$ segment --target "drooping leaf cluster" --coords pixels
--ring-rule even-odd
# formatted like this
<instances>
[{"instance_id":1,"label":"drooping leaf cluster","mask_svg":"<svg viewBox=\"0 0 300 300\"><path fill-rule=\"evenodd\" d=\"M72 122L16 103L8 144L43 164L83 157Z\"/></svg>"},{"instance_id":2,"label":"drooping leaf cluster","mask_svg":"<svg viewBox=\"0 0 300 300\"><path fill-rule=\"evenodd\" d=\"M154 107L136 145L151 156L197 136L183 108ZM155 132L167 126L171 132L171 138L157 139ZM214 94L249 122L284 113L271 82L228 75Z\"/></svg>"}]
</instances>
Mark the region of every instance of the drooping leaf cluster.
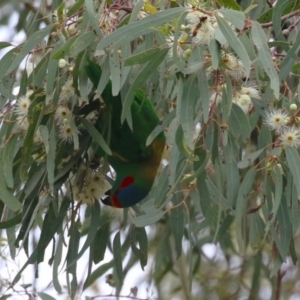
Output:
<instances>
[{"instance_id":1,"label":"drooping leaf cluster","mask_svg":"<svg viewBox=\"0 0 300 300\"><path fill-rule=\"evenodd\" d=\"M236 283L236 288L226 291L216 288L214 292L222 299L247 293L255 299L262 284L258 278L267 278L275 291L281 283L281 265L289 258L295 265L300 257L296 246L299 229L300 164L299 55L300 45L299 22L299 3L295 1L279 1L272 7L271 3L254 4L250 1L149 2L137 1L133 5L89 0L73 2L53 1L52 6L44 5L44 10L39 10L35 4L26 11L13 2L5 7L18 11L21 17L16 30L24 29L26 36L25 42L17 46L0 40L0 48L7 50L0 61L1 159L0 178L0 228L6 232L10 256L14 259L19 248L23 248L28 258L11 283L16 284L28 264L38 264L47 260L53 269L53 285L57 292L64 290L57 277L62 264L67 274L68 292L73 298L79 291L77 263L83 255L88 253L88 264L83 290L109 270L113 275L108 282L120 292L127 274L138 261L143 269L147 264L149 254L154 262L151 275L159 294L163 280L173 273L180 283L170 289L173 293L182 292L186 300L191 298L191 284L197 285L196 292L207 298L212 292L202 278L209 280L213 271L203 274L203 268L213 269L203 251L203 245L216 242L227 258L232 254L251 257L244 260L241 269L248 270L251 285L248 291L244 286L242 272L238 276L228 268L224 272L224 283ZM147 145L163 130L167 138L167 145L160 170L149 196L133 210L122 210L122 222L117 218L118 212L103 209L99 201L114 179L114 173L107 161L111 129L109 113L100 96L110 80L112 96L122 94L121 122L132 124L131 106L136 90L143 92L153 103L161 121L148 137ZM90 59L102 67L102 76L96 90L88 78L84 67ZM38 242L32 249L29 240L37 226L40 230ZM103 263L107 251L115 258ZM52 249L51 257L45 257L45 249ZM131 253L126 265L123 260L126 253ZM146 227L150 225L152 233L147 237ZM270 261L265 263L262 256L267 253Z\"/></svg>"}]
</instances>

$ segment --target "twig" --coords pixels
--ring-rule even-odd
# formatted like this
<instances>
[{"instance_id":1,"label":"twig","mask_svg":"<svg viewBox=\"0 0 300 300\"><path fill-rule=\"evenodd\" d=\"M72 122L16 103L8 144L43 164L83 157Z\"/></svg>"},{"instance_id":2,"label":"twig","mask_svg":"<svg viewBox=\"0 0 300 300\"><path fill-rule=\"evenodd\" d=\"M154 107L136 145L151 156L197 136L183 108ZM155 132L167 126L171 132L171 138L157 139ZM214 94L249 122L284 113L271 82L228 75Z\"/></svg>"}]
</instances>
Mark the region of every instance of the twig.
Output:
<instances>
[{"instance_id":1,"label":"twig","mask_svg":"<svg viewBox=\"0 0 300 300\"><path fill-rule=\"evenodd\" d=\"M280 20L283 21L284 21L294 16L296 16L300 14L300 10L295 10L297 11L294 11L288 14L281 17ZM264 28L268 28L273 26L273 22L271 21L271 22L259 24Z\"/></svg>"},{"instance_id":2,"label":"twig","mask_svg":"<svg viewBox=\"0 0 300 300\"><path fill-rule=\"evenodd\" d=\"M51 24L51 19L50 21L49 17L45 16L41 11L32 4L27 2L22 3L24 4L26 8L32 11L37 14L38 18L43 20L46 24L47 25Z\"/></svg>"}]
</instances>

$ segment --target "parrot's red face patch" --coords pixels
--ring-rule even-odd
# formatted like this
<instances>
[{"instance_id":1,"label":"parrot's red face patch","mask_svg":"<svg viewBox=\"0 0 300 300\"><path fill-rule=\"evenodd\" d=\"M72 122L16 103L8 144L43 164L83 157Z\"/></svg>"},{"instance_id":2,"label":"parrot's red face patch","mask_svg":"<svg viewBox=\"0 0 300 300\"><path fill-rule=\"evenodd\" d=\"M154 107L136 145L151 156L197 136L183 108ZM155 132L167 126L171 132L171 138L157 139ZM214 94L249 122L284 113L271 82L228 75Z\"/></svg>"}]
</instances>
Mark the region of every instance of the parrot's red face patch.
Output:
<instances>
[{"instance_id":1,"label":"parrot's red face patch","mask_svg":"<svg viewBox=\"0 0 300 300\"><path fill-rule=\"evenodd\" d=\"M115 196L110 196L111 198L111 206L118 208L122 208L122 206L119 201L117 197Z\"/></svg>"},{"instance_id":2,"label":"parrot's red face patch","mask_svg":"<svg viewBox=\"0 0 300 300\"><path fill-rule=\"evenodd\" d=\"M121 190L134 183L134 177L132 176L128 176L124 178L121 184L119 189Z\"/></svg>"}]
</instances>

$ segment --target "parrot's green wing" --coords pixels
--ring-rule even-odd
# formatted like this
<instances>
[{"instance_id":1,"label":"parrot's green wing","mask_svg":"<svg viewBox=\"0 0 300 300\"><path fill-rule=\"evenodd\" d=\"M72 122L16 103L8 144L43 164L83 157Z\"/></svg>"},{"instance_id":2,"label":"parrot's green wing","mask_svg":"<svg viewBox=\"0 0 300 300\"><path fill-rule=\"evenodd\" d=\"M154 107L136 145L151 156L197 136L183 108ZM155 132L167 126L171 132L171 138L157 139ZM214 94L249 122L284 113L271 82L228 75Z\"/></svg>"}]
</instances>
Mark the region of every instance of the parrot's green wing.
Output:
<instances>
[{"instance_id":1,"label":"parrot's green wing","mask_svg":"<svg viewBox=\"0 0 300 300\"><path fill-rule=\"evenodd\" d=\"M111 113L111 126L110 147L114 158L108 158L114 162L121 160L125 162L136 163L150 159L153 155L153 147L150 145L146 148L146 140L150 134L159 122L159 119L150 100L141 92L136 92L131 108L133 126L133 130L131 130L126 121L122 125L121 123L122 103L120 95L114 97L111 92L112 88L110 80L102 93L103 100ZM99 65L92 61L87 64L86 71L88 76L93 83L95 88L97 87L102 73ZM164 143L164 135L161 135L161 137Z\"/></svg>"},{"instance_id":2,"label":"parrot's green wing","mask_svg":"<svg viewBox=\"0 0 300 300\"><path fill-rule=\"evenodd\" d=\"M109 192L107 197L101 201L105 204L120 208L133 206L145 198L148 194L152 186L161 161L162 154L165 144L165 137L163 131L154 139L150 145L146 146L146 142L148 137L153 130L159 123L159 119L150 100L141 92L136 92L131 106L132 124L132 131L125 120L122 124L121 122L122 104L121 95L113 96L111 83L110 80L101 95L111 117L110 135L108 140L112 155L107 157L108 161L116 172L116 178L112 188ZM94 61L89 61L86 70L88 76L93 83L94 87L97 88L101 75L101 69ZM103 115L100 115L97 125L97 129L101 131Z\"/></svg>"}]
</instances>

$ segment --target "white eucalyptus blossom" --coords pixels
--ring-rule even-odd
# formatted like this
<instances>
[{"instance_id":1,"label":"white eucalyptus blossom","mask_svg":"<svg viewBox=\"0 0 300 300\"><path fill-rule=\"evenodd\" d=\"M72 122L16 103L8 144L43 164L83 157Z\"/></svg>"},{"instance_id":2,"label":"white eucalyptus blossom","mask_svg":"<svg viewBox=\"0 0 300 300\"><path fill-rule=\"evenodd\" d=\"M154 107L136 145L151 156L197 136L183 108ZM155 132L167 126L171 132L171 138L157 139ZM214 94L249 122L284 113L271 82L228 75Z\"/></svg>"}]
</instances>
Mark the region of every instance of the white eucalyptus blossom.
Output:
<instances>
[{"instance_id":1,"label":"white eucalyptus blossom","mask_svg":"<svg viewBox=\"0 0 300 300\"><path fill-rule=\"evenodd\" d=\"M284 128L279 137L279 139L282 145L291 147L298 148L300 147L300 130L294 127L287 127L289 128Z\"/></svg>"},{"instance_id":2,"label":"white eucalyptus blossom","mask_svg":"<svg viewBox=\"0 0 300 300\"><path fill-rule=\"evenodd\" d=\"M71 77L69 77L65 84L62 87L59 100L61 102L67 101L75 94L75 90L73 84L73 78Z\"/></svg>"},{"instance_id":3,"label":"white eucalyptus blossom","mask_svg":"<svg viewBox=\"0 0 300 300\"><path fill-rule=\"evenodd\" d=\"M246 94L239 94L239 92L236 98L235 96L235 103L240 106L240 108L245 112L243 113L248 113L249 109L250 108L252 104L250 96Z\"/></svg>"},{"instance_id":4,"label":"white eucalyptus blossom","mask_svg":"<svg viewBox=\"0 0 300 300\"><path fill-rule=\"evenodd\" d=\"M264 122L266 126L273 130L280 130L286 127L286 126L290 119L288 114L287 113L287 112L277 109L273 109L269 111L271 112L267 112L266 115Z\"/></svg>"},{"instance_id":5,"label":"white eucalyptus blossom","mask_svg":"<svg viewBox=\"0 0 300 300\"><path fill-rule=\"evenodd\" d=\"M18 117L16 121L17 125L17 129L20 131L27 131L29 126L29 123L27 117L19 117L19 119Z\"/></svg>"},{"instance_id":6,"label":"white eucalyptus blossom","mask_svg":"<svg viewBox=\"0 0 300 300\"><path fill-rule=\"evenodd\" d=\"M59 130L58 135L59 139L60 139L65 142L70 143L73 141L73 135L76 133L74 133L72 128L71 125L67 124L62 124L59 126Z\"/></svg>"},{"instance_id":7,"label":"white eucalyptus blossom","mask_svg":"<svg viewBox=\"0 0 300 300\"><path fill-rule=\"evenodd\" d=\"M99 199L100 197L105 195L105 192L111 188L111 186L105 177L103 173L99 170L94 170L88 169L90 170L83 170L81 171L84 178L84 182L82 186L77 185L79 184L72 183L72 189L73 195L75 200L80 201L89 205L93 205L94 201Z\"/></svg>"},{"instance_id":8,"label":"white eucalyptus blossom","mask_svg":"<svg viewBox=\"0 0 300 300\"><path fill-rule=\"evenodd\" d=\"M28 110L31 102L29 98L26 94L25 96L22 96L17 100L15 108L15 112L19 118L22 118L28 115Z\"/></svg>"},{"instance_id":9,"label":"white eucalyptus blossom","mask_svg":"<svg viewBox=\"0 0 300 300\"><path fill-rule=\"evenodd\" d=\"M187 27L190 28L193 42L198 45L208 45L213 38L214 40L215 34L215 28L213 25L216 21L215 17L208 15L196 10L194 10L187 14L186 19L188 24Z\"/></svg>"},{"instance_id":10,"label":"white eucalyptus blossom","mask_svg":"<svg viewBox=\"0 0 300 300\"><path fill-rule=\"evenodd\" d=\"M182 47L183 43L188 39L188 35L186 32L182 31L178 39L177 44L177 49L176 53L177 57L179 57L183 55L185 51L184 50ZM169 57L173 57L173 50L174 40L174 36L172 33L166 40L167 44L170 49L169 48L168 55Z\"/></svg>"},{"instance_id":11,"label":"white eucalyptus blossom","mask_svg":"<svg viewBox=\"0 0 300 300\"><path fill-rule=\"evenodd\" d=\"M260 99L261 99L260 93L256 88L252 87L246 87L242 86L240 92L242 94L244 94L250 96L251 98Z\"/></svg>"},{"instance_id":12,"label":"white eucalyptus blossom","mask_svg":"<svg viewBox=\"0 0 300 300\"><path fill-rule=\"evenodd\" d=\"M56 110L55 115L55 119L58 123L63 124L67 122L65 121L69 121L71 117L71 113L67 106L63 105L59 105Z\"/></svg>"},{"instance_id":13,"label":"white eucalyptus blossom","mask_svg":"<svg viewBox=\"0 0 300 300\"><path fill-rule=\"evenodd\" d=\"M222 60L225 65L226 63L226 65L228 69L225 69L225 73L226 73L231 77L237 80L241 79L247 76L246 75L246 74L244 66L241 60L236 57L232 54L228 53L223 53L222 56Z\"/></svg>"}]
</instances>

